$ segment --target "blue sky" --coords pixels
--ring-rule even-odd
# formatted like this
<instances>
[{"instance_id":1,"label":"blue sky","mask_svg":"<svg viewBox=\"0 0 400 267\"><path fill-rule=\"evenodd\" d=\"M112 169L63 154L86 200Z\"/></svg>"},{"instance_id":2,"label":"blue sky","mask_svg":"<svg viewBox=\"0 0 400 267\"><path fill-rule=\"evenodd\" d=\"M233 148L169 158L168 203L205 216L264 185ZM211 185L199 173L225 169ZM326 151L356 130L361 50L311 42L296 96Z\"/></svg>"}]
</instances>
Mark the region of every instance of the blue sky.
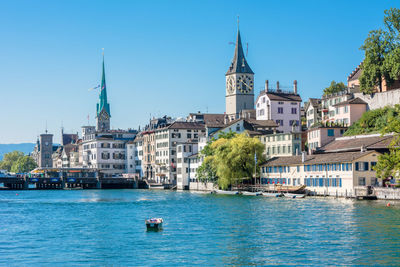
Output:
<instances>
[{"instance_id":1,"label":"blue sky","mask_svg":"<svg viewBox=\"0 0 400 267\"><path fill-rule=\"evenodd\" d=\"M147 123L151 116L170 115L174 117L184 117L190 112L224 113L225 108L225 73L233 56L234 46L228 43L236 40L236 16L240 14L240 27L243 43L249 43L248 61L255 74L256 93L262 88L266 78L274 85L278 79L283 87L292 87L293 80L298 79L299 92L304 100L310 97L319 97L323 88L333 80L345 82L347 75L362 61L363 55L359 49L370 30L381 27L385 9L399 6L397 1L122 1L17 1L0 1L0 112L0 143L34 142L37 136L44 131L47 123L48 130L55 135L55 142L59 142L61 124L67 132L80 132L80 127L87 124L87 116L90 115L90 124L94 124L98 91L87 91L101 82L101 49L105 47L106 74L108 95L111 108L111 124L113 128L136 128Z\"/></svg>"}]
</instances>

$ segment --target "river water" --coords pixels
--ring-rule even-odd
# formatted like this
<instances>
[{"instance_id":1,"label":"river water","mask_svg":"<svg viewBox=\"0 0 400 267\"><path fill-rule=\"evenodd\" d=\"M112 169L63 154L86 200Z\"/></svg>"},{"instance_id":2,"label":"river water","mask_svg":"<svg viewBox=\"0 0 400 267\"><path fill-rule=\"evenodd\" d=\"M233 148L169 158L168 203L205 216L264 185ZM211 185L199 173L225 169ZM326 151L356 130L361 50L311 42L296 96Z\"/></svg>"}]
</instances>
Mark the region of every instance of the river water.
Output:
<instances>
[{"instance_id":1,"label":"river water","mask_svg":"<svg viewBox=\"0 0 400 267\"><path fill-rule=\"evenodd\" d=\"M400 202L386 208L386 202L375 202L325 198L288 199L245 196L225 196L185 192L138 190L55 190L51 191L0 191L0 265L33 265L37 266L74 265L108 266L135 265L143 266L188 265L216 266L227 265L243 266L256 265L400 265ZM164 217L164 230L160 232L146 232L144 220L150 217Z\"/></svg>"}]
</instances>

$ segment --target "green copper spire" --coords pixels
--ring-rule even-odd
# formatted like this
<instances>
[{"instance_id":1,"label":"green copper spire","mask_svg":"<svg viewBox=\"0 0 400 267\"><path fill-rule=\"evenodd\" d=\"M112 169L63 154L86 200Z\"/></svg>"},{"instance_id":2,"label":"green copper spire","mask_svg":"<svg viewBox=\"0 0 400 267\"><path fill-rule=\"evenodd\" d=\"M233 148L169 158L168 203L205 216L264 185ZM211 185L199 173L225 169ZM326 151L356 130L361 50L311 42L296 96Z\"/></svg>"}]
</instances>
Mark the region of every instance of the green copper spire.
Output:
<instances>
[{"instance_id":1,"label":"green copper spire","mask_svg":"<svg viewBox=\"0 0 400 267\"><path fill-rule=\"evenodd\" d=\"M103 109L106 111L110 118L111 116L110 112L110 108L107 98L106 86L105 73L104 54L103 52L102 76L101 87L101 89L99 98L99 102L97 105L97 116L99 116L99 115Z\"/></svg>"}]
</instances>

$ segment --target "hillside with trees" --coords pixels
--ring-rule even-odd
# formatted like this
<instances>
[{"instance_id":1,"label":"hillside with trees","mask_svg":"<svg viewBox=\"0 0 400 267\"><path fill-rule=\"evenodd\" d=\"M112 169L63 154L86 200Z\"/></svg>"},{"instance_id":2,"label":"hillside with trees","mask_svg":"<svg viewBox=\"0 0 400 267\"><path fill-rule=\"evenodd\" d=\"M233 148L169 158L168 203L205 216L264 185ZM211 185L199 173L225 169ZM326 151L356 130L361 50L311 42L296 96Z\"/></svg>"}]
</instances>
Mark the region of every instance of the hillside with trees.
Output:
<instances>
[{"instance_id":1,"label":"hillside with trees","mask_svg":"<svg viewBox=\"0 0 400 267\"><path fill-rule=\"evenodd\" d=\"M380 133L389 126L387 125L392 117L400 116L400 105L396 105L395 107L388 106L383 108L372 110L365 112L359 120L349 127L347 131L343 134L346 136L349 136L365 134Z\"/></svg>"}]
</instances>

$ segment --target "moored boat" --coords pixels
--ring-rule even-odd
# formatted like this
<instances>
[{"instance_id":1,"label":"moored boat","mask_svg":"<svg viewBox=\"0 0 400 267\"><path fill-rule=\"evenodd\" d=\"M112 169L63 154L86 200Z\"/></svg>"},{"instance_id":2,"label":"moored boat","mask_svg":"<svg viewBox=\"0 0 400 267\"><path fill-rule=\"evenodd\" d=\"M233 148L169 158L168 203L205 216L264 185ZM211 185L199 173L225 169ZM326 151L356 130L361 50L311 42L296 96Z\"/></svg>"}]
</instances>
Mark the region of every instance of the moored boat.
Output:
<instances>
[{"instance_id":1,"label":"moored boat","mask_svg":"<svg viewBox=\"0 0 400 267\"><path fill-rule=\"evenodd\" d=\"M162 228L163 219L161 218L153 218L145 220L147 230L150 231L152 230L155 231L161 230Z\"/></svg>"},{"instance_id":2,"label":"moored boat","mask_svg":"<svg viewBox=\"0 0 400 267\"><path fill-rule=\"evenodd\" d=\"M292 186L276 185L276 187L275 188L277 192L287 193L298 194L304 193L306 186L307 185Z\"/></svg>"},{"instance_id":3,"label":"moored boat","mask_svg":"<svg viewBox=\"0 0 400 267\"><path fill-rule=\"evenodd\" d=\"M216 190L215 192L216 194L229 195L238 195L239 193L238 191L234 191L220 190Z\"/></svg>"},{"instance_id":4,"label":"moored boat","mask_svg":"<svg viewBox=\"0 0 400 267\"><path fill-rule=\"evenodd\" d=\"M281 197L284 195L281 193L268 193L264 192L263 191L262 196L267 197Z\"/></svg>"},{"instance_id":5,"label":"moored boat","mask_svg":"<svg viewBox=\"0 0 400 267\"><path fill-rule=\"evenodd\" d=\"M285 193L282 195L286 198L304 198L305 196L305 194L297 194L289 193Z\"/></svg>"},{"instance_id":6,"label":"moored boat","mask_svg":"<svg viewBox=\"0 0 400 267\"><path fill-rule=\"evenodd\" d=\"M260 192L256 192L242 191L241 194L247 196L260 196L264 193Z\"/></svg>"}]
</instances>

